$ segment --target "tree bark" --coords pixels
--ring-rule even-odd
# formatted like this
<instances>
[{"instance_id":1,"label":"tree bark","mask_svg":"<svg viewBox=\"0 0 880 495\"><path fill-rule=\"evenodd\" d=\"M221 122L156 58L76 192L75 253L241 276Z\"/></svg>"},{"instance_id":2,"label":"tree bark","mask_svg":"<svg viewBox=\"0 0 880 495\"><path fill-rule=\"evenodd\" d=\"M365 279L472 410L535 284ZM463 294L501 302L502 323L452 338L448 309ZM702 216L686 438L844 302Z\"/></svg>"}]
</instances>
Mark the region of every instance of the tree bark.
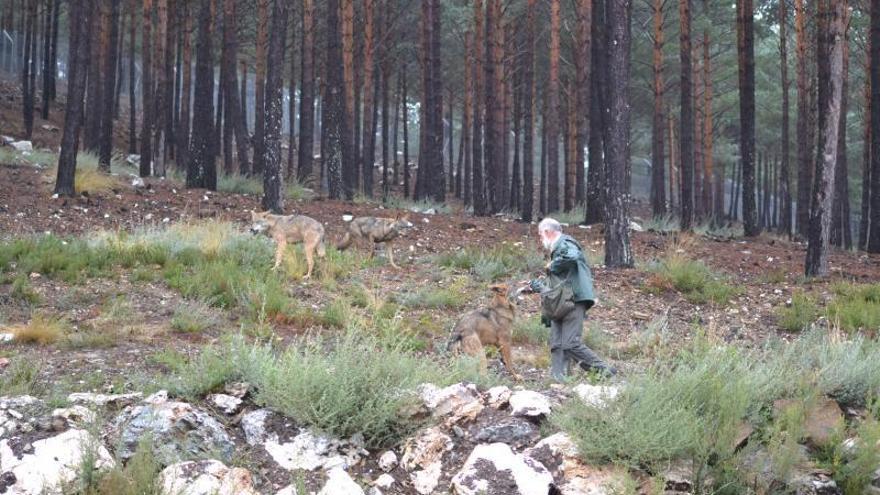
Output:
<instances>
[{"instance_id":1,"label":"tree bark","mask_svg":"<svg viewBox=\"0 0 880 495\"><path fill-rule=\"evenodd\" d=\"M253 161L252 170L253 174L262 174L265 162L264 137L265 113L265 92L267 64L267 52L269 40L269 0L256 0L257 26L255 53L255 109L253 145Z\"/></svg>"},{"instance_id":2,"label":"tree bark","mask_svg":"<svg viewBox=\"0 0 880 495\"><path fill-rule=\"evenodd\" d=\"M782 146L781 166L779 180L780 186L777 202L781 204L780 213L779 232L791 236L792 232L792 213L790 157L790 114L789 91L787 38L787 24L788 20L787 9L787 2L781 1L779 7L780 45L782 100Z\"/></svg>"},{"instance_id":3,"label":"tree bark","mask_svg":"<svg viewBox=\"0 0 880 495\"><path fill-rule=\"evenodd\" d=\"M224 116L224 141L230 141L230 143L225 145L229 148L228 153L231 162L231 141L234 132L237 151L238 165L237 169L240 174L247 175L250 171L248 152L248 138L245 121L240 111L242 107L238 86L237 69L238 50L236 0L224 0L224 17L223 28L224 58L223 63L225 67Z\"/></svg>"},{"instance_id":4,"label":"tree bark","mask_svg":"<svg viewBox=\"0 0 880 495\"><path fill-rule=\"evenodd\" d=\"M75 176L79 134L82 118L89 53L88 38L91 32L93 20L94 0L72 0L70 14L70 27L68 85L68 104L65 109L65 117L54 193L60 196L75 196Z\"/></svg>"},{"instance_id":5,"label":"tree bark","mask_svg":"<svg viewBox=\"0 0 880 495\"><path fill-rule=\"evenodd\" d=\"M402 102L402 116L403 138L403 165L404 197L409 198L411 193L410 188L410 174L409 151L409 125L408 98L407 94L408 84L408 76L407 65L405 62L399 75L402 79L401 88L402 94L401 98Z\"/></svg>"},{"instance_id":6,"label":"tree bark","mask_svg":"<svg viewBox=\"0 0 880 495\"><path fill-rule=\"evenodd\" d=\"M847 9L845 1L833 1L829 7L827 21L821 23L826 30L825 37L827 59L822 60L824 54L820 52L820 64L828 64L827 94L821 101L820 113L825 115L821 132L822 167L817 169L813 200L810 217L810 225L805 270L806 276L824 276L828 274L828 252L833 192L835 179L841 108L844 62L843 64Z\"/></svg>"},{"instance_id":7,"label":"tree bark","mask_svg":"<svg viewBox=\"0 0 880 495\"><path fill-rule=\"evenodd\" d=\"M363 192L368 198L373 196L373 166L375 158L374 108L376 104L374 99L375 91L374 53L375 37L374 12L374 0L364 0L364 30L363 53L363 108L364 116L362 140L363 150L359 169L362 179Z\"/></svg>"},{"instance_id":8,"label":"tree bark","mask_svg":"<svg viewBox=\"0 0 880 495\"><path fill-rule=\"evenodd\" d=\"M860 206L859 243L859 249L866 250L868 245L870 218L872 155L872 137L871 126L873 115L871 103L872 98L870 68L869 73L865 80L864 93L863 131L862 184L861 202ZM872 52L870 46L870 40L869 38L867 52L869 57Z\"/></svg>"},{"instance_id":9,"label":"tree bark","mask_svg":"<svg viewBox=\"0 0 880 495\"><path fill-rule=\"evenodd\" d=\"M839 132L837 148L837 158L835 178L833 206L831 226L831 243L836 246L852 249L852 234L850 216L849 180L847 150L847 120L849 96L849 47L848 24L843 44L842 79Z\"/></svg>"},{"instance_id":10,"label":"tree bark","mask_svg":"<svg viewBox=\"0 0 880 495\"><path fill-rule=\"evenodd\" d=\"M302 18L303 26L303 31L301 49L301 93L299 131L300 140L298 152L298 169L297 176L300 182L306 182L313 173L314 137L315 63L315 47L314 43L315 25L314 0L303 0Z\"/></svg>"},{"instance_id":11,"label":"tree bark","mask_svg":"<svg viewBox=\"0 0 880 495\"><path fill-rule=\"evenodd\" d=\"M870 111L872 132L870 138L871 158L870 189L871 193L870 202L867 251L873 253L880 253L880 132L875 131L880 128L880 0L871 0L870 25L870 60L869 64L871 91Z\"/></svg>"},{"instance_id":12,"label":"tree bark","mask_svg":"<svg viewBox=\"0 0 880 495\"><path fill-rule=\"evenodd\" d=\"M199 0L198 31L196 47L196 67L193 109L192 137L188 161L186 184L187 188L202 188L216 190L216 161L214 110L214 69L212 39L213 33L211 0Z\"/></svg>"},{"instance_id":13,"label":"tree bark","mask_svg":"<svg viewBox=\"0 0 880 495\"><path fill-rule=\"evenodd\" d=\"M584 223L588 225L604 222L605 159L603 130L605 126L605 116L601 103L605 98L606 86L604 82L607 69L607 55L605 51L605 11L604 6L605 0L593 0L593 21L591 27L591 66L590 89L591 94L589 118L588 155L589 163L587 177L586 202Z\"/></svg>"},{"instance_id":14,"label":"tree bark","mask_svg":"<svg viewBox=\"0 0 880 495\"><path fill-rule=\"evenodd\" d=\"M664 92L663 67L664 25L663 0L653 0L653 23L654 27L653 46L653 85L654 107L652 129L652 151L651 198L652 212L655 217L661 217L666 214L665 175L664 151L665 136L663 104Z\"/></svg>"},{"instance_id":15,"label":"tree bark","mask_svg":"<svg viewBox=\"0 0 880 495\"><path fill-rule=\"evenodd\" d=\"M267 64L268 68L266 84L265 101L264 147L265 157L263 176L263 191L262 206L264 210L268 210L279 214L283 212L283 174L281 141L283 118L283 82L285 51L287 40L287 21L288 13L287 0L272 0L272 8L271 25Z\"/></svg>"},{"instance_id":16,"label":"tree bark","mask_svg":"<svg viewBox=\"0 0 880 495\"><path fill-rule=\"evenodd\" d=\"M192 45L191 41L193 28L193 16L191 8L188 2L183 2L183 45L182 49L183 69L181 88L181 100L180 107L181 113L177 133L178 141L178 168L186 167L189 161L190 135L191 130L192 88Z\"/></svg>"},{"instance_id":17,"label":"tree bark","mask_svg":"<svg viewBox=\"0 0 880 495\"><path fill-rule=\"evenodd\" d=\"M114 99L110 96L115 94L116 77L117 51L119 32L120 0L110 0L109 31L109 42L104 47L105 51L102 58L105 64L103 70L103 94L101 124L99 167L102 171L109 173L111 169L111 158L113 147Z\"/></svg>"},{"instance_id":18,"label":"tree bark","mask_svg":"<svg viewBox=\"0 0 880 495\"><path fill-rule=\"evenodd\" d=\"M806 19L804 0L795 0L795 17L797 60L797 119L796 140L798 149L797 206L796 213L797 217L796 231L799 235L806 236L810 212L810 188L812 184L813 170L812 154L813 142L810 130L810 95L811 91L808 74Z\"/></svg>"},{"instance_id":19,"label":"tree bark","mask_svg":"<svg viewBox=\"0 0 880 495\"><path fill-rule=\"evenodd\" d=\"M560 31L561 27L560 16L560 0L550 0L550 31L549 76L547 90L547 103L548 107L545 113L546 122L547 162L547 208L548 212L556 212L560 209L559 194L559 151L558 147L559 131L559 85Z\"/></svg>"},{"instance_id":20,"label":"tree bark","mask_svg":"<svg viewBox=\"0 0 880 495\"><path fill-rule=\"evenodd\" d=\"M483 15L483 0L474 0L474 17L473 78L472 76L474 98L473 105L472 159L472 181L473 211L476 216L485 216L488 212L484 192L483 169L483 106L481 102L485 103L483 85L483 52L485 47L484 40L485 29Z\"/></svg>"},{"instance_id":21,"label":"tree bark","mask_svg":"<svg viewBox=\"0 0 880 495\"><path fill-rule=\"evenodd\" d=\"M142 47L142 122L140 142L141 148L139 171L141 177L146 177L152 174L152 146L153 112L154 107L153 98L152 65L152 20L153 0L143 0ZM203 4L207 0L201 0Z\"/></svg>"},{"instance_id":22,"label":"tree bark","mask_svg":"<svg viewBox=\"0 0 880 495\"><path fill-rule=\"evenodd\" d=\"M135 21L137 13L137 0L129 0L129 48L128 52L129 60L128 86L129 106L129 141L128 154L137 154L137 141L136 118L137 111L136 102L136 71L135 48L137 25Z\"/></svg>"},{"instance_id":23,"label":"tree bark","mask_svg":"<svg viewBox=\"0 0 880 495\"><path fill-rule=\"evenodd\" d=\"M632 267L634 262L629 236L630 168L630 107L629 98L631 19L631 0L610 0L608 4L608 27L609 83L608 92L609 102L612 109L609 125L608 162L606 188L605 263L609 268Z\"/></svg>"},{"instance_id":24,"label":"tree bark","mask_svg":"<svg viewBox=\"0 0 880 495\"><path fill-rule=\"evenodd\" d=\"M339 0L326 0L326 32L327 38L324 65L327 84L322 106L322 132L325 133L326 145L322 152L322 158L326 164L329 195L330 199L340 199L343 195L342 170L343 152L350 139L347 130L345 111L345 89L343 79L343 58L339 17Z\"/></svg>"},{"instance_id":25,"label":"tree bark","mask_svg":"<svg viewBox=\"0 0 880 495\"><path fill-rule=\"evenodd\" d=\"M680 129L680 150L679 155L681 175L680 185L681 231L691 231L694 220L694 197L693 193L694 157L693 139L694 129L693 99L692 95L693 87L691 79L692 72L691 19L691 0L679 0L680 27L681 93L680 104L681 108Z\"/></svg>"},{"instance_id":26,"label":"tree bark","mask_svg":"<svg viewBox=\"0 0 880 495\"><path fill-rule=\"evenodd\" d=\"M354 0L341 0L342 30L342 57L345 103L344 125L347 137L344 141L342 171L345 199L349 200L353 198L358 180L357 171L357 161L353 162L347 158L357 156L357 152L354 146L355 118L356 113L355 104L354 48ZM372 79L365 84L372 86Z\"/></svg>"},{"instance_id":27,"label":"tree bark","mask_svg":"<svg viewBox=\"0 0 880 495\"><path fill-rule=\"evenodd\" d=\"M525 87L523 97L523 119L524 123L523 136L523 183L521 217L524 222L531 222L533 217L534 185L534 140L535 76L534 72L535 60L535 28L536 0L528 0L526 26L526 45L523 56L524 71L523 78Z\"/></svg>"},{"instance_id":28,"label":"tree bark","mask_svg":"<svg viewBox=\"0 0 880 495\"><path fill-rule=\"evenodd\" d=\"M717 225L717 218L721 216L723 212L715 211L713 197L715 173L714 168L714 143L713 94L713 88L710 49L710 34L706 28L703 39L703 83L704 87L703 100L704 105L703 120L704 129L703 134L703 168L704 166L702 192L705 211L713 225Z\"/></svg>"},{"instance_id":29,"label":"tree bark","mask_svg":"<svg viewBox=\"0 0 880 495\"><path fill-rule=\"evenodd\" d=\"M86 111L84 116L83 147L90 152L98 153L101 130L103 75L103 55L106 51L105 47L109 42L108 22L109 12L107 0L98 0L95 5L93 28L90 34L90 64L87 82ZM31 4L35 5L36 0L28 0ZM30 44L26 47L26 51L31 50ZM26 101L29 95L25 93ZM28 125L26 116L25 124ZM31 26L29 18L28 25ZM30 43L30 36L27 42Z\"/></svg>"},{"instance_id":30,"label":"tree bark","mask_svg":"<svg viewBox=\"0 0 880 495\"><path fill-rule=\"evenodd\" d=\"M743 216L744 232L747 237L755 236L760 233L756 200L754 160L755 144L755 86L754 57L754 10L752 0L737 0L738 22L738 37L740 96L740 152L742 159L743 189Z\"/></svg>"}]
</instances>

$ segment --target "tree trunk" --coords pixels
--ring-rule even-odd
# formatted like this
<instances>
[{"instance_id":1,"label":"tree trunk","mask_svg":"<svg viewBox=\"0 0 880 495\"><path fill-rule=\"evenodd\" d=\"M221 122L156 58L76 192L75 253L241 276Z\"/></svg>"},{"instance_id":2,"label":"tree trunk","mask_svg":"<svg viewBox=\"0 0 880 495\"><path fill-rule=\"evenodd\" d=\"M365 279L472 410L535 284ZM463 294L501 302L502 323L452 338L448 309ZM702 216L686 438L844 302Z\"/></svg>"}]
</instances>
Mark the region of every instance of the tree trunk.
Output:
<instances>
[{"instance_id":1,"label":"tree trunk","mask_svg":"<svg viewBox=\"0 0 880 495\"><path fill-rule=\"evenodd\" d=\"M183 6L184 25L182 54L183 62L183 71L181 89L181 101L180 105L181 113L177 133L178 141L178 168L182 169L189 163L190 133L191 128L192 90L192 46L191 42L193 27L193 14L188 2L182 2Z\"/></svg>"},{"instance_id":2,"label":"tree trunk","mask_svg":"<svg viewBox=\"0 0 880 495\"><path fill-rule=\"evenodd\" d=\"M480 102L485 102L483 87L483 63L484 37L485 31L483 15L483 0L474 0L474 35L473 58L473 78L472 76L474 98L473 103L472 161L472 179L473 211L476 216L482 216L488 213L484 192L483 169L483 131L482 127L483 119L483 106Z\"/></svg>"},{"instance_id":3,"label":"tree trunk","mask_svg":"<svg viewBox=\"0 0 880 495\"><path fill-rule=\"evenodd\" d=\"M51 98L51 94L49 88L49 82L50 74L54 73L54 67L51 66L51 49L52 13L51 0L48 0L44 9L44 27L42 40L43 44L42 71L42 99L41 118L45 120L49 118L49 106Z\"/></svg>"},{"instance_id":4,"label":"tree trunk","mask_svg":"<svg viewBox=\"0 0 880 495\"><path fill-rule=\"evenodd\" d=\"M588 225L604 222L605 159L603 130L605 126L605 116L602 106L604 100L606 88L604 82L607 69L607 59L604 28L605 22L604 6L605 0L593 0L593 18L591 28L591 66L590 89L591 94L589 117L588 156L589 162L587 180L585 218L584 223Z\"/></svg>"},{"instance_id":5,"label":"tree trunk","mask_svg":"<svg viewBox=\"0 0 880 495\"><path fill-rule=\"evenodd\" d=\"M129 3L129 46L128 52L129 62L128 85L129 109L129 141L128 154L137 154L137 142L136 119L137 112L136 101L136 71L135 48L137 25L135 21L137 13L137 0L130 0Z\"/></svg>"},{"instance_id":6,"label":"tree trunk","mask_svg":"<svg viewBox=\"0 0 880 495\"><path fill-rule=\"evenodd\" d=\"M288 87L288 148L286 161L287 167L284 178L292 182L296 182L295 173L297 149L296 136L297 94L296 81L296 60L295 51L296 22L294 8L288 7L289 20L290 26L290 65Z\"/></svg>"},{"instance_id":7,"label":"tree trunk","mask_svg":"<svg viewBox=\"0 0 880 495\"><path fill-rule=\"evenodd\" d=\"M840 137L839 128L841 121L841 106L844 72L844 50L847 10L846 1L833 1L827 11L828 21L821 23L828 30L825 34L826 53L820 52L819 57L820 64L827 64L829 77L825 98L820 101L820 113L825 115L821 131L822 166L817 169L813 202L810 217L810 225L805 270L806 276L824 276L828 274L828 256L832 202L835 179L838 141Z\"/></svg>"},{"instance_id":8,"label":"tree trunk","mask_svg":"<svg viewBox=\"0 0 880 495\"><path fill-rule=\"evenodd\" d=\"M104 46L105 51L103 57L105 64L103 70L103 93L105 97L102 102L99 168L108 174L111 169L111 158L113 147L113 129L114 99L110 96L115 93L116 78L117 50L119 32L120 0L110 0L109 31L109 43Z\"/></svg>"},{"instance_id":9,"label":"tree trunk","mask_svg":"<svg viewBox=\"0 0 880 495\"><path fill-rule=\"evenodd\" d=\"M84 116L83 147L90 152L98 153L101 130L102 101L103 77L103 55L106 51L105 47L109 42L109 33L108 24L109 10L105 0L98 0L95 5L95 12L96 18L93 25L90 42L90 65L87 83L86 111ZM32 49L30 44L26 47L26 51ZM35 0L29 0L35 8ZM25 93L26 101L29 95Z\"/></svg>"},{"instance_id":10,"label":"tree trunk","mask_svg":"<svg viewBox=\"0 0 880 495\"><path fill-rule=\"evenodd\" d=\"M782 100L782 146L781 166L779 180L780 186L777 202L781 203L780 214L779 232L791 236L792 232L792 202L790 190L791 186L790 155L790 115L789 92L787 38L787 2L779 2L780 45Z\"/></svg>"},{"instance_id":11,"label":"tree trunk","mask_svg":"<svg viewBox=\"0 0 880 495\"><path fill-rule=\"evenodd\" d=\"M590 91L591 44L592 4L592 0L578 0L576 5L577 23L577 52L575 61L577 102L576 140L575 160L576 172L575 203L579 205L585 205L585 186L584 167L586 160L587 133L589 124L590 112Z\"/></svg>"},{"instance_id":12,"label":"tree trunk","mask_svg":"<svg viewBox=\"0 0 880 495\"><path fill-rule=\"evenodd\" d=\"M373 187L372 183L374 158L375 158L374 108L376 104L374 97L375 93L374 50L375 41L374 8L374 0L364 0L364 29L363 52L363 112L364 116L362 140L363 150L359 169L362 177L363 193L368 197L372 197Z\"/></svg>"},{"instance_id":13,"label":"tree trunk","mask_svg":"<svg viewBox=\"0 0 880 495\"><path fill-rule=\"evenodd\" d=\"M754 160L755 144L755 86L754 57L754 10L752 0L737 0L738 21L737 38L738 38L740 97L740 152L742 159L743 189L743 216L744 232L747 237L755 236L760 233L756 200Z\"/></svg>"},{"instance_id":14,"label":"tree trunk","mask_svg":"<svg viewBox=\"0 0 880 495\"><path fill-rule=\"evenodd\" d=\"M350 161L348 157L357 157L357 152L353 145L355 128L355 88L354 65L354 0L341 0L342 30L342 60L345 102L344 127L347 137L344 141L342 168L342 173L345 199L351 200L354 196L357 180L357 163ZM364 83L372 86L373 82L371 78Z\"/></svg>"},{"instance_id":15,"label":"tree trunk","mask_svg":"<svg viewBox=\"0 0 880 495\"><path fill-rule=\"evenodd\" d=\"M192 138L188 160L186 188L202 188L216 190L216 161L214 110L214 69L212 39L212 15L211 0L199 0L198 29L196 48L196 68L193 109Z\"/></svg>"},{"instance_id":16,"label":"tree trunk","mask_svg":"<svg viewBox=\"0 0 880 495\"><path fill-rule=\"evenodd\" d=\"M265 92L265 102L264 147L265 157L263 175L263 189L262 208L279 214L283 212L283 175L281 142L283 119L283 95L285 59L285 50L287 42L287 26L288 8L286 0L273 0L267 65L268 69Z\"/></svg>"},{"instance_id":17,"label":"tree trunk","mask_svg":"<svg viewBox=\"0 0 880 495\"><path fill-rule=\"evenodd\" d=\"M303 26L303 32L301 48L301 99L300 106L298 164L297 178L302 182L307 182L313 173L314 139L314 111L315 89L315 53L314 36L315 32L314 7L314 0L303 0L302 18Z\"/></svg>"},{"instance_id":18,"label":"tree trunk","mask_svg":"<svg viewBox=\"0 0 880 495\"><path fill-rule=\"evenodd\" d=\"M666 214L665 175L664 151L665 136L663 104L664 92L663 67L663 56L664 36L663 29L664 17L663 10L664 0L654 0L653 7L654 34L653 39L653 68L654 82L653 86L654 106L652 136L652 165L651 196L652 212L655 217L661 217Z\"/></svg>"},{"instance_id":19,"label":"tree trunk","mask_svg":"<svg viewBox=\"0 0 880 495\"><path fill-rule=\"evenodd\" d=\"M873 253L880 253L880 132L876 132L880 127L880 0L871 0L870 25L870 60L869 64L871 91L870 109L871 119L871 128L875 130L871 132L870 141L871 154L870 189L871 193L870 202L867 251Z\"/></svg>"},{"instance_id":20,"label":"tree trunk","mask_svg":"<svg viewBox=\"0 0 880 495\"><path fill-rule=\"evenodd\" d=\"M704 31L703 42L703 82L704 86L703 101L704 105L703 120L704 129L703 134L703 165L704 169L702 193L704 210L713 225L717 225L717 218L724 213L714 210L713 192L714 188L713 182L715 177L714 166L714 144L713 97L713 88L710 51L710 36L708 29Z\"/></svg>"},{"instance_id":21,"label":"tree trunk","mask_svg":"<svg viewBox=\"0 0 880 495\"><path fill-rule=\"evenodd\" d=\"M224 116L224 141L231 140L234 132L237 151L238 165L237 169L240 174L246 175L251 171L248 156L248 137L244 117L239 113L242 107L238 85L237 70L238 48L236 6L235 0L224 0L224 17L223 28L224 58L223 63L225 67ZM232 146L226 143L230 156Z\"/></svg>"},{"instance_id":22,"label":"tree trunk","mask_svg":"<svg viewBox=\"0 0 880 495\"><path fill-rule=\"evenodd\" d=\"M531 222L533 217L534 185L534 166L533 162L534 154L534 141L535 79L534 70L535 62L534 58L535 50L535 30L536 0L528 0L526 26L526 46L523 53L524 61L524 68L523 79L524 85L523 104L523 119L524 123L523 136L523 183L521 217L524 222Z\"/></svg>"},{"instance_id":23,"label":"tree trunk","mask_svg":"<svg viewBox=\"0 0 880 495\"><path fill-rule=\"evenodd\" d=\"M605 263L609 268L632 267L634 262L629 236L629 211L630 193L629 189L630 163L630 107L629 98L631 19L631 0L610 0L608 4L608 34L609 78L608 97L612 111L609 126L608 160L606 188Z\"/></svg>"},{"instance_id":24,"label":"tree trunk","mask_svg":"<svg viewBox=\"0 0 880 495\"><path fill-rule=\"evenodd\" d=\"M812 154L813 144L810 129L810 96L811 90L807 70L807 54L806 15L804 0L795 0L795 15L797 62L797 119L796 140L798 149L797 206L796 232L800 235L806 235L810 212L810 190L813 175Z\"/></svg>"},{"instance_id":25,"label":"tree trunk","mask_svg":"<svg viewBox=\"0 0 880 495\"><path fill-rule=\"evenodd\" d=\"M35 96L34 79L36 67L36 56L37 48L36 44L37 18L37 0L29 0L26 13L23 9L22 15L26 15L25 41L25 45L22 69L23 116L25 129L25 135L27 139L32 139L34 119Z\"/></svg>"},{"instance_id":26,"label":"tree trunk","mask_svg":"<svg viewBox=\"0 0 880 495\"><path fill-rule=\"evenodd\" d=\"M872 147L872 137L871 126L873 115L871 103L872 97L870 72L865 79L864 94L863 130L862 184L861 203L860 207L859 242L859 249L866 250L868 245L871 195ZM867 52L869 57L872 52L869 39Z\"/></svg>"},{"instance_id":27,"label":"tree trunk","mask_svg":"<svg viewBox=\"0 0 880 495\"><path fill-rule=\"evenodd\" d=\"M65 117L54 193L63 196L75 196L75 182L76 160L78 149L78 140L83 111L83 104L88 67L89 48L88 38L91 32L93 20L94 0L77 0L75 6L70 11L70 32L68 66L68 104L65 109Z\"/></svg>"},{"instance_id":28,"label":"tree trunk","mask_svg":"<svg viewBox=\"0 0 880 495\"><path fill-rule=\"evenodd\" d=\"M456 186L460 192L465 205L471 205L471 160L472 156L471 125L473 118L473 82L472 73L474 64L473 55L473 45L474 39L472 31L468 31L465 35L465 46L464 50L465 56L464 79L464 105L461 123L461 141L460 158L464 156L463 169L463 176L459 177Z\"/></svg>"},{"instance_id":29,"label":"tree trunk","mask_svg":"<svg viewBox=\"0 0 880 495\"><path fill-rule=\"evenodd\" d=\"M401 86L402 90L402 116L403 138L403 166L404 198L410 198L410 174L409 151L409 125L408 98L407 94L408 84L408 74L407 65L405 62L399 75L402 80Z\"/></svg>"},{"instance_id":30,"label":"tree trunk","mask_svg":"<svg viewBox=\"0 0 880 495\"><path fill-rule=\"evenodd\" d=\"M392 22L391 1L386 1L382 12L384 23L382 31L383 40L380 45L381 63L381 93L382 107L381 111L382 147L381 153L382 157L382 194L383 202L387 200L390 192L389 183L389 149L390 127L390 97L391 73L391 48L393 40L391 39L393 26Z\"/></svg>"},{"instance_id":31,"label":"tree trunk","mask_svg":"<svg viewBox=\"0 0 880 495\"><path fill-rule=\"evenodd\" d=\"M694 220L694 197L693 193L694 157L693 139L694 129L693 99L692 94L693 87L691 79L692 72L691 21L691 0L679 0L680 28L681 91L680 144L680 151L679 155L681 175L680 185L681 231L691 231Z\"/></svg>"},{"instance_id":32,"label":"tree trunk","mask_svg":"<svg viewBox=\"0 0 880 495\"><path fill-rule=\"evenodd\" d=\"M146 177L152 174L152 145L153 111L154 107L152 85L152 49L151 45L153 40L152 31L152 20L153 0L143 0L142 47L142 124L140 141L141 147L141 153L139 167L140 177ZM202 4L208 0L201 0ZM209 16L210 12L203 14Z\"/></svg>"},{"instance_id":33,"label":"tree trunk","mask_svg":"<svg viewBox=\"0 0 880 495\"><path fill-rule=\"evenodd\" d=\"M343 151L348 144L348 137L345 112L345 89L343 79L343 58L339 17L339 0L326 0L326 31L327 38L324 65L326 77L326 89L322 105L322 132L325 133L326 145L322 151L322 159L326 163L329 194L330 199L339 199L344 194L342 180L342 171Z\"/></svg>"},{"instance_id":34,"label":"tree trunk","mask_svg":"<svg viewBox=\"0 0 880 495\"><path fill-rule=\"evenodd\" d=\"M842 82L839 133L837 148L837 158L835 178L833 206L831 226L831 243L836 246L842 247L848 250L852 248L852 232L850 222L849 178L847 152L847 119L849 95L849 39L848 30L843 43Z\"/></svg>"},{"instance_id":35,"label":"tree trunk","mask_svg":"<svg viewBox=\"0 0 880 495\"><path fill-rule=\"evenodd\" d=\"M50 63L49 67L51 68L48 78L49 82L50 101L55 101L57 96L57 91L56 87L57 81L58 40L60 20L61 0L53 0L52 13L52 31Z\"/></svg>"},{"instance_id":36,"label":"tree trunk","mask_svg":"<svg viewBox=\"0 0 880 495\"><path fill-rule=\"evenodd\" d=\"M550 31L549 76L547 90L547 103L548 107L545 113L546 123L547 160L548 164L547 169L548 176L547 181L547 212L556 212L560 209L559 196L559 151L558 147L559 131L559 73L560 51L560 0L550 0Z\"/></svg>"},{"instance_id":37,"label":"tree trunk","mask_svg":"<svg viewBox=\"0 0 880 495\"><path fill-rule=\"evenodd\" d=\"M267 52L269 40L269 0L256 0L257 26L255 54L255 108L253 146L253 159L252 174L263 174L265 160L264 140L265 112L265 93L267 62Z\"/></svg>"}]
</instances>

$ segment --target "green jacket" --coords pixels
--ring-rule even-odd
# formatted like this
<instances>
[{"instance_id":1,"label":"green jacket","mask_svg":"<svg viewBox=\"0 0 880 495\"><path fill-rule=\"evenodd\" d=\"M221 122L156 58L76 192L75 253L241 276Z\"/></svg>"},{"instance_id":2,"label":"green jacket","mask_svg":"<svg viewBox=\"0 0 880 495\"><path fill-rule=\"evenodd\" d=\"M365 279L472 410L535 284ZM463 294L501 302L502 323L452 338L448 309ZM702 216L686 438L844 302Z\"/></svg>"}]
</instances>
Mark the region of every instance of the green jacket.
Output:
<instances>
[{"instance_id":1,"label":"green jacket","mask_svg":"<svg viewBox=\"0 0 880 495\"><path fill-rule=\"evenodd\" d=\"M587 264L583 250L579 243L570 236L563 234L557 241L551 255L551 260L548 270L549 278L567 280L571 285L575 302L585 302L588 309L595 304L595 299L593 287L593 279L591 271ZM543 284L539 281L532 281L532 287L540 291Z\"/></svg>"}]
</instances>

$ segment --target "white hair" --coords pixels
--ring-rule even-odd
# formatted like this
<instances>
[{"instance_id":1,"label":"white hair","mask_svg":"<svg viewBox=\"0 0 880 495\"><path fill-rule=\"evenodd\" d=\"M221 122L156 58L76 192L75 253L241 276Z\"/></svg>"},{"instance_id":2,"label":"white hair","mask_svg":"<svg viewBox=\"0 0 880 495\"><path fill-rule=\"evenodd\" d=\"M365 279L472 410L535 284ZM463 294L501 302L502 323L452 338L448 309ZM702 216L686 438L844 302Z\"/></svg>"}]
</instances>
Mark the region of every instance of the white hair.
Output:
<instances>
[{"instance_id":1,"label":"white hair","mask_svg":"<svg viewBox=\"0 0 880 495\"><path fill-rule=\"evenodd\" d=\"M547 217L540 221L538 225L538 233L549 231L558 232L562 232L562 227L560 223L556 220L552 218Z\"/></svg>"}]
</instances>

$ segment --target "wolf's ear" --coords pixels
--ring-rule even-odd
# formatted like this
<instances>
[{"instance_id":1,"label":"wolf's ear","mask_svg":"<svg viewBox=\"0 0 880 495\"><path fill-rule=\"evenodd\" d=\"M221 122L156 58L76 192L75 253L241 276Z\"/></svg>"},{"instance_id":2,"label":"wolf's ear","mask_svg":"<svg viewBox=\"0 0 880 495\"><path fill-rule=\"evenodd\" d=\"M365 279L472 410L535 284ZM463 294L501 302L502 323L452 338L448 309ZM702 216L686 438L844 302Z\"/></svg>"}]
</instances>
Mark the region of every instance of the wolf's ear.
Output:
<instances>
[{"instance_id":1,"label":"wolf's ear","mask_svg":"<svg viewBox=\"0 0 880 495\"><path fill-rule=\"evenodd\" d=\"M489 286L489 288L493 293L500 294L506 294L507 290L507 286L503 284L493 284Z\"/></svg>"}]
</instances>

